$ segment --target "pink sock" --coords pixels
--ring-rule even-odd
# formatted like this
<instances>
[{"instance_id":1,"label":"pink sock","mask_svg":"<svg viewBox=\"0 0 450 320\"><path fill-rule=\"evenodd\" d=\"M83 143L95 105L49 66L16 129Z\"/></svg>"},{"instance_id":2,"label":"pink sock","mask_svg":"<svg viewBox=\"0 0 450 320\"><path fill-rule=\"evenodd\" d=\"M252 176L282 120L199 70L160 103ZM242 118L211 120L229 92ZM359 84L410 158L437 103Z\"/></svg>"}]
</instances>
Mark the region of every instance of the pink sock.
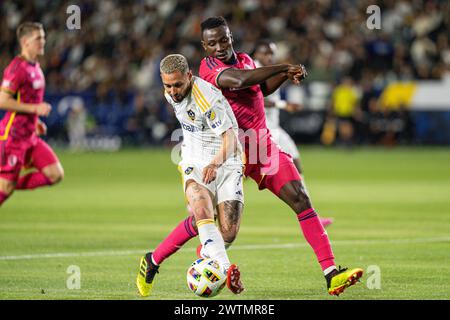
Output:
<instances>
[{"instance_id":1,"label":"pink sock","mask_svg":"<svg viewBox=\"0 0 450 320\"><path fill-rule=\"evenodd\" d=\"M8 199L9 195L5 193L0 191L0 206Z\"/></svg>"},{"instance_id":2,"label":"pink sock","mask_svg":"<svg viewBox=\"0 0 450 320\"><path fill-rule=\"evenodd\" d=\"M189 217L182 221L159 245L152 254L153 262L157 264L157 265L161 264L164 260L177 251L190 239L197 236L198 232L194 228L192 224L193 217L189 215Z\"/></svg>"},{"instance_id":3,"label":"pink sock","mask_svg":"<svg viewBox=\"0 0 450 320\"><path fill-rule=\"evenodd\" d=\"M298 214L297 215L303 233L305 238L310 245L314 251L317 257L318 261L321 266L322 270L324 270L330 267L335 266L333 253L331 247L328 236L317 215L314 209L310 208Z\"/></svg>"},{"instance_id":4,"label":"pink sock","mask_svg":"<svg viewBox=\"0 0 450 320\"><path fill-rule=\"evenodd\" d=\"M33 172L27 174L19 179L15 188L15 189L20 190L24 190L28 189L29 190L34 189L38 187L50 185L52 184L50 180L41 172Z\"/></svg>"}]
</instances>

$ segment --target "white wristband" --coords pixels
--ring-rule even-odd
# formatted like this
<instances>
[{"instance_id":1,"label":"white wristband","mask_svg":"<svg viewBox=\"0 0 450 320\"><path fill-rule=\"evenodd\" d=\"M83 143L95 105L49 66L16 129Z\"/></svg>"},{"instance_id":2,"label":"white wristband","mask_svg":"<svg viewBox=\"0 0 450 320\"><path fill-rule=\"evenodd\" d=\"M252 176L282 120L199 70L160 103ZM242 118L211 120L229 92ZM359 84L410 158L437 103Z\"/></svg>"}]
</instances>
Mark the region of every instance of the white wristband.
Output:
<instances>
[{"instance_id":1,"label":"white wristband","mask_svg":"<svg viewBox=\"0 0 450 320\"><path fill-rule=\"evenodd\" d=\"M284 100L279 100L275 102L275 107L279 109L285 109L287 105L287 102Z\"/></svg>"}]
</instances>

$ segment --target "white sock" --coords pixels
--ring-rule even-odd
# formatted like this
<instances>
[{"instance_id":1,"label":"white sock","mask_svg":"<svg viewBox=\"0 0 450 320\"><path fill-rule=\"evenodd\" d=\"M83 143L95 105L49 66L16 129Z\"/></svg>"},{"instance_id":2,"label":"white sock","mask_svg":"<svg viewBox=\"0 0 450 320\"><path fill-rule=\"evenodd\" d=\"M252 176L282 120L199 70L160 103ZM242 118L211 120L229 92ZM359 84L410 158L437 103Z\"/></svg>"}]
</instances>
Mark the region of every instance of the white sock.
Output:
<instances>
[{"instance_id":1,"label":"white sock","mask_svg":"<svg viewBox=\"0 0 450 320\"><path fill-rule=\"evenodd\" d=\"M222 266L227 271L231 264L228 257L225 249L225 245L222 237L215 224L213 219L205 219L197 222L198 233L200 241L203 247L202 250L206 250L205 251L211 259L217 260Z\"/></svg>"},{"instance_id":2,"label":"white sock","mask_svg":"<svg viewBox=\"0 0 450 320\"><path fill-rule=\"evenodd\" d=\"M327 275L332 271L337 269L336 266L333 266L329 267L323 271L325 276Z\"/></svg>"},{"instance_id":3,"label":"white sock","mask_svg":"<svg viewBox=\"0 0 450 320\"><path fill-rule=\"evenodd\" d=\"M201 256L207 259L211 257L210 256L208 252L207 248L206 248L202 245L200 253L200 257ZM233 243L224 242L225 249L228 250L228 249L231 245Z\"/></svg>"},{"instance_id":4,"label":"white sock","mask_svg":"<svg viewBox=\"0 0 450 320\"><path fill-rule=\"evenodd\" d=\"M210 256L208 252L208 251L205 246L202 245L201 251L200 252L200 256L201 256L207 259L211 257Z\"/></svg>"}]
</instances>

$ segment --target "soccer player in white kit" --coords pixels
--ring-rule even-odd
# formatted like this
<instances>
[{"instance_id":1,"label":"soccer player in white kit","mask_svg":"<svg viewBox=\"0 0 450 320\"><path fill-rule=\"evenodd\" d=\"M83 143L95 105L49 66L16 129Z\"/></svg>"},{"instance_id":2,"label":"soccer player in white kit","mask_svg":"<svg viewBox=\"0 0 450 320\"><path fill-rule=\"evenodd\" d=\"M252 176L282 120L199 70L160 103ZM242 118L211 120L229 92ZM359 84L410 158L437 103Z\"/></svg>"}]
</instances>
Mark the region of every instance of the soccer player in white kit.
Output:
<instances>
[{"instance_id":1,"label":"soccer player in white kit","mask_svg":"<svg viewBox=\"0 0 450 320\"><path fill-rule=\"evenodd\" d=\"M240 277L240 272L236 264L231 264L226 251L226 243L215 222L215 210L217 210L218 225L230 223L229 215L235 217L231 220L233 226L223 226L226 230L239 227L244 199L242 182L243 174L242 148L238 140L238 124L229 103L219 90L207 82L193 75L184 56L177 54L172 54L164 58L160 64L161 76L167 101L171 104L183 131L183 140L181 148L181 161L179 165L183 178L183 189L194 214L181 223L155 250L142 257L140 268L136 282L141 295L146 297L150 294L156 274L162 261L178 250L188 240L198 234L204 255L218 261L227 274L227 286L233 293L238 294L244 290ZM234 229L234 235L238 232Z\"/></svg>"},{"instance_id":2,"label":"soccer player in white kit","mask_svg":"<svg viewBox=\"0 0 450 320\"><path fill-rule=\"evenodd\" d=\"M293 161L299 172L299 173L303 175L302 169L300 163L300 155L296 144L286 131L280 126L280 110L284 110L290 113L300 111L303 107L298 104L288 102L285 100L281 99L280 89L278 89L268 96L265 97L265 107L266 123L271 133L274 140L284 152L288 153L293 159ZM254 57L256 66L259 67L266 66L274 64L274 56L276 49L275 43L269 40L259 40L255 46L252 56ZM333 222L333 218L320 217L320 221L325 228Z\"/></svg>"}]
</instances>

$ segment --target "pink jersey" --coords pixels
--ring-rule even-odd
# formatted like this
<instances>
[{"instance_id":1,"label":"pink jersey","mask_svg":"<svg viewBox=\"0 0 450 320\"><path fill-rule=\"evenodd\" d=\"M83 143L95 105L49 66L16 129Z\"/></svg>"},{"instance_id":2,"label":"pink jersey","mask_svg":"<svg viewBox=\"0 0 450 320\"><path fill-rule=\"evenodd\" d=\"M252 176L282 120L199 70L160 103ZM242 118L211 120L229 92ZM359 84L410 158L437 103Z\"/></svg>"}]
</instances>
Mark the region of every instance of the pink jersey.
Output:
<instances>
[{"instance_id":1,"label":"pink jersey","mask_svg":"<svg viewBox=\"0 0 450 320\"><path fill-rule=\"evenodd\" d=\"M249 129L267 129L266 124L264 106L264 98L259 85L255 85L244 89L223 89L218 85L217 80L221 73L225 70L230 68L239 69L252 69L256 68L254 61L247 54L239 52L231 64L227 64L213 57L207 57L202 60L200 65L199 74L201 78L211 83L218 88L221 89L223 94L227 99L231 106L237 120L240 129L246 130Z\"/></svg>"},{"instance_id":2,"label":"pink jersey","mask_svg":"<svg viewBox=\"0 0 450 320\"><path fill-rule=\"evenodd\" d=\"M38 62L32 63L17 55L4 71L3 80L1 84L1 90L12 94L18 101L26 103L39 103L43 102L45 89L45 78ZM0 140L7 140L10 136L15 140L31 139L36 137L36 125L38 118L37 114L21 113L8 111L0 122Z\"/></svg>"}]
</instances>

